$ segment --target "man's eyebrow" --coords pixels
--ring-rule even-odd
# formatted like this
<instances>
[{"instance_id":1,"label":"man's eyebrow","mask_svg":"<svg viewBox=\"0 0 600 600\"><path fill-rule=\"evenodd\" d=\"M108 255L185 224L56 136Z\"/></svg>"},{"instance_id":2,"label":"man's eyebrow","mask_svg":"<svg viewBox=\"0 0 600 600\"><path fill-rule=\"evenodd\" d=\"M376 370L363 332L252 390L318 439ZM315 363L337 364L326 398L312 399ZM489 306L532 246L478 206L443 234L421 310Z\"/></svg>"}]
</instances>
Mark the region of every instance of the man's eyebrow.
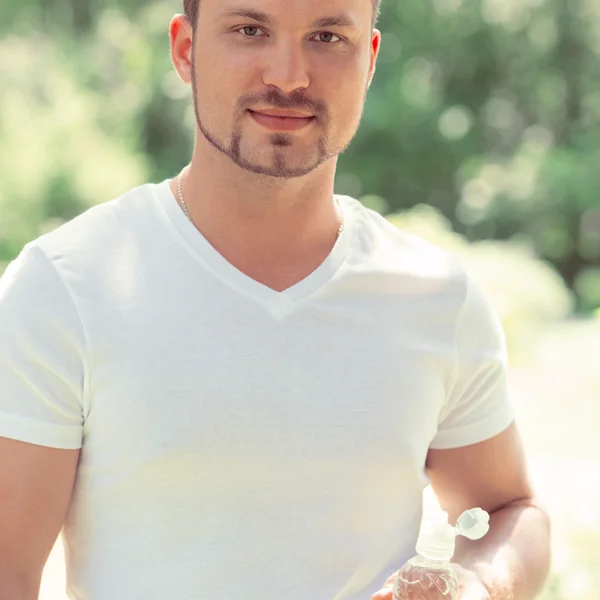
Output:
<instances>
[{"instance_id":1,"label":"man's eyebrow","mask_svg":"<svg viewBox=\"0 0 600 600\"><path fill-rule=\"evenodd\" d=\"M323 17L316 19L310 26L310 28L318 28L341 27L352 29L357 29L356 23L349 15L343 14L343 15ZM249 9L233 9L224 13L223 17L236 17L247 18L265 24L272 24L273 21L266 12Z\"/></svg>"},{"instance_id":2,"label":"man's eyebrow","mask_svg":"<svg viewBox=\"0 0 600 600\"><path fill-rule=\"evenodd\" d=\"M270 24L271 20L269 16L265 13L260 11L248 9L231 9L233 10L226 11L223 16L226 17L237 17L246 18L257 21L264 24Z\"/></svg>"},{"instance_id":3,"label":"man's eyebrow","mask_svg":"<svg viewBox=\"0 0 600 600\"><path fill-rule=\"evenodd\" d=\"M351 29L357 29L357 25L354 21L349 15L343 14L344 15L324 17L317 19L311 24L310 28L322 28L339 27L343 27Z\"/></svg>"}]
</instances>

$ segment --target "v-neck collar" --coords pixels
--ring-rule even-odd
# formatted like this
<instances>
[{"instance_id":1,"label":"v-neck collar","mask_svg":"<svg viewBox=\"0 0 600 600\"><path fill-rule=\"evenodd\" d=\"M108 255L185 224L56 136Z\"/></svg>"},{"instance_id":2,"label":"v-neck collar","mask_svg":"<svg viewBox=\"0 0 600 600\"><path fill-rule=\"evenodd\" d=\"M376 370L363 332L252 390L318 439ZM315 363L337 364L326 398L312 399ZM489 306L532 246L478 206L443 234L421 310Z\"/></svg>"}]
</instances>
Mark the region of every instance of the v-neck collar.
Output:
<instances>
[{"instance_id":1,"label":"v-neck collar","mask_svg":"<svg viewBox=\"0 0 600 600\"><path fill-rule=\"evenodd\" d=\"M190 254L194 257L217 278L238 292L252 298L259 303L278 321L291 313L297 306L323 287L333 278L345 261L350 251L354 227L354 208L345 196L336 196L344 213L344 227L329 255L313 272L299 282L288 288L279 292L253 279L235 267L221 255L186 217L173 194L168 179L155 186L156 197L175 232Z\"/></svg>"}]
</instances>

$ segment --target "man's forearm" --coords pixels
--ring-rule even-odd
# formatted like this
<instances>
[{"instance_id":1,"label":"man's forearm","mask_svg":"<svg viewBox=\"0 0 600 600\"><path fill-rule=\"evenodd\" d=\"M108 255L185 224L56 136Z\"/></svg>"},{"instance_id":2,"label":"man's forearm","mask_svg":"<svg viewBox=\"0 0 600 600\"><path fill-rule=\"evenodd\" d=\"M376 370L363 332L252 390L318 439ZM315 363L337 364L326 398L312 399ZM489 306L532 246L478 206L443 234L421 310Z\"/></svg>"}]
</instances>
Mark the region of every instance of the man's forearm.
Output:
<instances>
[{"instance_id":1,"label":"man's forearm","mask_svg":"<svg viewBox=\"0 0 600 600\"><path fill-rule=\"evenodd\" d=\"M14 577L4 576L0 573L0 600L38 600L40 591L40 583L35 583Z\"/></svg>"},{"instance_id":2,"label":"man's forearm","mask_svg":"<svg viewBox=\"0 0 600 600\"><path fill-rule=\"evenodd\" d=\"M485 537L476 542L457 538L457 546L454 561L476 573L489 590L492 600L531 600L540 592L544 584L550 568L550 521L546 512L531 499L511 504L493 513L490 519L490 531Z\"/></svg>"}]
</instances>

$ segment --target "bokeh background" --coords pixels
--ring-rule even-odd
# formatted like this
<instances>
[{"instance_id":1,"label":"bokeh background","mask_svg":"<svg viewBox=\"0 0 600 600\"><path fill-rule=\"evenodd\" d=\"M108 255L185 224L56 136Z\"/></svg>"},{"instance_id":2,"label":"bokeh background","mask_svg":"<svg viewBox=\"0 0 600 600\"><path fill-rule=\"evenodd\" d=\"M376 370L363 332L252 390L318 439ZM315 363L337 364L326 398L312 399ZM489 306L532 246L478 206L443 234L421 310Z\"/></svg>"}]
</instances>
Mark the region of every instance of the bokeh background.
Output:
<instances>
[{"instance_id":1,"label":"bokeh background","mask_svg":"<svg viewBox=\"0 0 600 600\"><path fill-rule=\"evenodd\" d=\"M384 0L379 27L384 34L381 54L359 134L350 150L340 158L336 188L388 216L393 222L457 253L483 286L502 318L510 350L512 392L529 453L533 477L554 519L554 565L542 600L600 600L600 157L600 0ZM112 199L135 185L172 176L190 159L195 124L189 89L180 83L169 62L168 22L182 8L178 0L21 0L0 6L0 272L27 242L94 205ZM45 571L41 600L63 600L64 572L59 541Z\"/></svg>"}]
</instances>

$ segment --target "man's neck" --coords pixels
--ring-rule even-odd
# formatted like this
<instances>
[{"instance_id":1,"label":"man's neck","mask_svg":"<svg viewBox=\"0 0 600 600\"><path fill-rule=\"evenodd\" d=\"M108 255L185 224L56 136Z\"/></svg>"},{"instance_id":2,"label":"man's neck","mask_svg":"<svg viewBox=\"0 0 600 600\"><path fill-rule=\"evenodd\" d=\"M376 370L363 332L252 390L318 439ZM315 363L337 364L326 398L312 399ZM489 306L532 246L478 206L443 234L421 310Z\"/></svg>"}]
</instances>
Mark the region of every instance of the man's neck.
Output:
<instances>
[{"instance_id":1,"label":"man's neck","mask_svg":"<svg viewBox=\"0 0 600 600\"><path fill-rule=\"evenodd\" d=\"M320 171L303 178L274 180L243 171L233 164L223 165L219 157L202 161L195 156L190 166L183 171L183 197L194 224L214 248L231 264L250 277L277 291L286 289L305 278L321 264L332 250L342 220L333 197L333 181L336 165L326 165ZM174 197L178 197L177 183L175 179L170 184Z\"/></svg>"}]
</instances>

